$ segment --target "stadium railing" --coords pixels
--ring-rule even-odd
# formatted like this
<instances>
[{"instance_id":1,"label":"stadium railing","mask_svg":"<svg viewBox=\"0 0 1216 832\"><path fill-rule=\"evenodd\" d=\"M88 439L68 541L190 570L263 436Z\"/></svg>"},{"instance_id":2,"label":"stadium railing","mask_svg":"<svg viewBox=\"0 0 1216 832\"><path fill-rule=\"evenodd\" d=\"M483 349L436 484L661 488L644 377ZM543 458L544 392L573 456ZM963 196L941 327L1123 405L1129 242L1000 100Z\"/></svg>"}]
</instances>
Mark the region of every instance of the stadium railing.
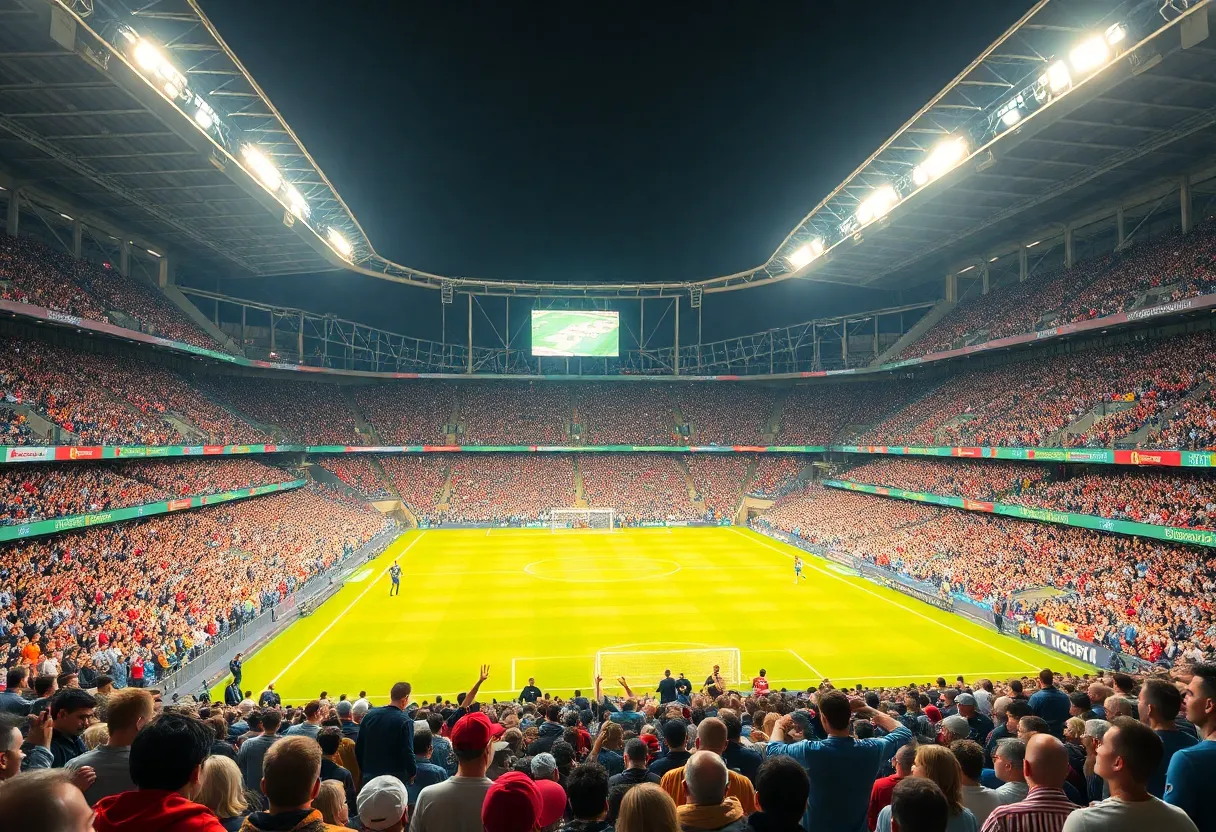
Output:
<instances>
[{"instance_id":1,"label":"stadium railing","mask_svg":"<svg viewBox=\"0 0 1216 832\"><path fill-rule=\"evenodd\" d=\"M353 553L304 583L287 597L250 620L232 629L226 637L212 640L196 657L155 681L154 685L166 695L177 693L197 693L208 690L227 674L228 661L236 652L250 653L267 643L299 617L301 605L313 610L339 590L350 575L380 554L401 534L401 528L395 524L382 531Z\"/></svg>"}]
</instances>

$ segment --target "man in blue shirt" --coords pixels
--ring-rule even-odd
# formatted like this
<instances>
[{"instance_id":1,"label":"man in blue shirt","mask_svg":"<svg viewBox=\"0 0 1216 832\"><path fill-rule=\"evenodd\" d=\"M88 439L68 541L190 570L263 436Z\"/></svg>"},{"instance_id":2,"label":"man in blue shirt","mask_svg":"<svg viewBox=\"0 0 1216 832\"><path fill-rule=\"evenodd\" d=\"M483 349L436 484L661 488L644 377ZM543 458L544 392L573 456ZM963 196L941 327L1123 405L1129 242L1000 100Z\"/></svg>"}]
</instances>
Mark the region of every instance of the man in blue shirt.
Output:
<instances>
[{"instance_id":1,"label":"man in blue shirt","mask_svg":"<svg viewBox=\"0 0 1216 832\"><path fill-rule=\"evenodd\" d=\"M1176 719L1181 709L1183 698L1174 684L1163 679L1149 679L1144 682L1139 693L1138 706L1140 721L1148 725L1162 741L1164 753L1155 773L1147 785L1148 792L1155 797L1163 798L1167 773L1170 761L1176 752L1194 745L1199 741L1195 737L1179 729L1176 725Z\"/></svg>"},{"instance_id":2,"label":"man in blue shirt","mask_svg":"<svg viewBox=\"0 0 1216 832\"><path fill-rule=\"evenodd\" d=\"M872 786L881 765L888 761L900 747L912 740L912 733L892 716L869 707L861 699L851 700L840 691L830 690L819 695L819 717L828 739L786 742L786 733L795 724L791 714L778 721L766 750L766 757L788 756L798 761L810 773L811 793L803 823L805 830L838 830L842 832L864 832L868 829L867 813ZM871 719L886 735L880 738L856 740L850 735L850 721L853 713Z\"/></svg>"},{"instance_id":3,"label":"man in blue shirt","mask_svg":"<svg viewBox=\"0 0 1216 832\"><path fill-rule=\"evenodd\" d=\"M1032 715L1038 716L1046 721L1052 734L1058 738L1062 738L1064 725L1070 716L1071 702L1068 695L1055 686L1053 672L1045 667L1039 674L1039 682L1040 690L1031 696L1029 703Z\"/></svg>"},{"instance_id":4,"label":"man in blue shirt","mask_svg":"<svg viewBox=\"0 0 1216 832\"><path fill-rule=\"evenodd\" d=\"M1216 803L1211 800L1212 783L1216 783L1216 664L1196 664L1185 696L1186 718L1197 728L1201 741L1192 747L1179 750L1173 756L1168 767L1164 800L1184 810L1201 832L1216 832Z\"/></svg>"},{"instance_id":5,"label":"man in blue shirt","mask_svg":"<svg viewBox=\"0 0 1216 832\"><path fill-rule=\"evenodd\" d=\"M395 560L389 570L391 583L389 596L398 595L400 591L400 580L402 569Z\"/></svg>"}]
</instances>

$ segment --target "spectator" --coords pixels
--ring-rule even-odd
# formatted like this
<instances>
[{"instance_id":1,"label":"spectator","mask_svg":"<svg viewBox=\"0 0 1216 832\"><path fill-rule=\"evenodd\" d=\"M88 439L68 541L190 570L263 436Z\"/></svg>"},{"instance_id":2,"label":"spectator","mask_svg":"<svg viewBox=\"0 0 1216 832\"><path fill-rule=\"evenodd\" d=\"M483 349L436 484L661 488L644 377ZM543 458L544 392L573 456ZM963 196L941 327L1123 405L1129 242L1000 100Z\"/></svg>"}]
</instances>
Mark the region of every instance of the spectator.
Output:
<instances>
[{"instance_id":1,"label":"spectator","mask_svg":"<svg viewBox=\"0 0 1216 832\"><path fill-rule=\"evenodd\" d=\"M958 715L966 719L969 727L969 739L978 742L984 741L995 727L993 721L978 710L978 704L975 696L968 693L962 693L956 699L956 705L958 709Z\"/></svg>"},{"instance_id":2,"label":"spectator","mask_svg":"<svg viewBox=\"0 0 1216 832\"><path fill-rule=\"evenodd\" d=\"M664 741L668 750L666 754L659 757L650 763L648 770L661 778L669 771L682 767L686 764L691 754L686 748L688 740L688 732L689 728L682 718L669 719L663 726Z\"/></svg>"},{"instance_id":3,"label":"spectator","mask_svg":"<svg viewBox=\"0 0 1216 832\"><path fill-rule=\"evenodd\" d=\"M77 688L70 688L55 694L50 703L50 714L54 728L50 748L54 761L53 766L57 768L65 766L67 762L87 752L81 736L94 717L95 701L91 695Z\"/></svg>"},{"instance_id":4,"label":"spectator","mask_svg":"<svg viewBox=\"0 0 1216 832\"><path fill-rule=\"evenodd\" d=\"M710 751L697 751L683 769L688 803L676 807L682 830L712 830L716 832L742 832L747 829L746 815L737 798L727 796L730 773L720 755Z\"/></svg>"},{"instance_id":5,"label":"spectator","mask_svg":"<svg viewBox=\"0 0 1216 832\"><path fill-rule=\"evenodd\" d=\"M571 819L563 825L562 832L610 832L611 828L605 819L608 813L609 781L609 774L602 766L590 761L574 769L566 780L565 788L568 797Z\"/></svg>"},{"instance_id":6,"label":"spectator","mask_svg":"<svg viewBox=\"0 0 1216 832\"><path fill-rule=\"evenodd\" d=\"M423 788L447 780L449 776L447 770L432 762L433 750L433 736L429 727L416 730L414 734L414 751L417 764L417 772L413 780L407 785L408 802L411 809L416 805L418 795Z\"/></svg>"},{"instance_id":7,"label":"spectator","mask_svg":"<svg viewBox=\"0 0 1216 832\"><path fill-rule=\"evenodd\" d=\"M827 740L802 739L791 744L786 742L786 733L794 723L789 714L778 720L766 751L766 757L790 756L804 766L810 774L811 792L804 827L809 830L821 827L860 830L865 828L871 786L880 766L892 757L898 748L911 740L911 732L888 714L869 707L860 700L851 700L839 691L830 690L819 695L819 716ZM854 740L849 730L852 713L869 718L886 733L883 738Z\"/></svg>"},{"instance_id":8,"label":"spectator","mask_svg":"<svg viewBox=\"0 0 1216 832\"><path fill-rule=\"evenodd\" d=\"M414 722L405 712L410 700L411 688L409 682L397 682L390 690L390 704L370 710L362 721L355 749L357 760L364 779L369 780L382 775L391 775L406 784L415 776L417 768L413 750Z\"/></svg>"},{"instance_id":9,"label":"spectator","mask_svg":"<svg viewBox=\"0 0 1216 832\"><path fill-rule=\"evenodd\" d=\"M1192 667L1192 676L1185 695L1186 719L1196 727L1201 741L1193 747L1175 752L1167 772L1165 802L1183 809L1202 832L1213 832L1216 828L1216 809L1208 792L1211 783L1216 782L1216 664L1197 664Z\"/></svg>"},{"instance_id":10,"label":"spectator","mask_svg":"<svg viewBox=\"0 0 1216 832\"><path fill-rule=\"evenodd\" d=\"M992 810L983 826L984 832L1016 832L1029 829L1059 832L1076 806L1067 796L1062 788L1069 774L1069 761L1067 751L1059 740L1046 733L1040 733L1033 736L1025 747L1023 773L1028 789L1027 797L1017 802L1001 805ZM1021 742L1016 740L1005 740L1001 742Z\"/></svg>"},{"instance_id":11,"label":"spectator","mask_svg":"<svg viewBox=\"0 0 1216 832\"><path fill-rule=\"evenodd\" d=\"M651 784L640 784L627 792L622 800L620 809L615 826L615 832L681 832L675 805L670 796L659 787ZM759 817L759 813L751 816L753 818ZM801 819L801 810L797 817Z\"/></svg>"},{"instance_id":12,"label":"spectator","mask_svg":"<svg viewBox=\"0 0 1216 832\"><path fill-rule=\"evenodd\" d=\"M269 832L273 830L292 830L296 832L339 832L337 827L331 827L321 819L321 813L311 806L320 788L321 749L316 741L305 736L285 737L269 748L264 756L261 789L268 802L268 810L254 812L245 818L240 832Z\"/></svg>"},{"instance_id":13,"label":"spectator","mask_svg":"<svg viewBox=\"0 0 1216 832\"><path fill-rule=\"evenodd\" d=\"M702 752L711 752L720 756L724 753L727 747L727 729L721 719L710 717L701 721L697 728L696 749ZM744 776L727 769L727 777L726 795L738 801L745 815L755 812L755 791L750 781ZM669 769L662 777L660 786L672 797L678 808L688 802L685 778L685 767Z\"/></svg>"},{"instance_id":14,"label":"spectator","mask_svg":"<svg viewBox=\"0 0 1216 832\"><path fill-rule=\"evenodd\" d=\"M1175 753L1195 745L1198 741L1196 737L1179 729L1175 723L1183 702L1182 695L1172 683L1162 679L1147 679L1141 687L1138 698L1138 708L1140 720L1151 728L1161 740L1163 745L1162 761L1147 787L1150 794L1158 798L1164 798L1168 767Z\"/></svg>"},{"instance_id":15,"label":"spectator","mask_svg":"<svg viewBox=\"0 0 1216 832\"><path fill-rule=\"evenodd\" d=\"M390 775L381 775L369 781L360 792L358 802L359 821L362 827L380 832L404 832L408 818L407 797L406 788L399 779Z\"/></svg>"},{"instance_id":16,"label":"spectator","mask_svg":"<svg viewBox=\"0 0 1216 832\"><path fill-rule=\"evenodd\" d=\"M722 756L729 769L748 778L754 784L763 759L760 753L742 745L742 722L738 713L733 709L724 708L719 710L718 717L726 725L728 742L727 747Z\"/></svg>"},{"instance_id":17,"label":"spectator","mask_svg":"<svg viewBox=\"0 0 1216 832\"><path fill-rule=\"evenodd\" d=\"M901 832L947 832L950 816L950 807L946 797L935 783L927 778L909 777L899 783L893 791L890 811L893 827L897 825Z\"/></svg>"},{"instance_id":18,"label":"spectator","mask_svg":"<svg viewBox=\"0 0 1216 832\"><path fill-rule=\"evenodd\" d=\"M646 744L638 738L632 738L625 745L625 769L622 773L614 775L609 778L609 789L615 789L622 786L627 788L643 783L659 784L662 779L657 775L649 772L647 766L648 757ZM535 759L533 764L535 770Z\"/></svg>"},{"instance_id":19,"label":"spectator","mask_svg":"<svg viewBox=\"0 0 1216 832\"><path fill-rule=\"evenodd\" d=\"M350 819L350 815L346 802L345 790L342 784L333 780L322 780L318 793L311 806L321 813L323 822L332 826L345 827Z\"/></svg>"},{"instance_id":20,"label":"spectator","mask_svg":"<svg viewBox=\"0 0 1216 832\"><path fill-rule=\"evenodd\" d=\"M959 764L949 749L938 745L928 745L917 748L912 772L913 776L926 778L937 784L946 798L949 809L947 828L950 832L978 832L979 826L973 814L964 806L962 798L962 776ZM892 808L888 805L879 813L877 829L883 832L892 832Z\"/></svg>"},{"instance_id":21,"label":"spectator","mask_svg":"<svg viewBox=\"0 0 1216 832\"><path fill-rule=\"evenodd\" d=\"M999 796L994 790L986 788L980 784L984 763L984 750L979 744L971 740L957 740L949 746L959 764L962 781L962 803L976 817L976 823L982 827L990 814L999 806L1003 805Z\"/></svg>"},{"instance_id":22,"label":"spectator","mask_svg":"<svg viewBox=\"0 0 1216 832\"><path fill-rule=\"evenodd\" d=\"M210 810L194 801L200 789L201 769L209 754L214 733L196 718L166 712L144 727L133 740L129 755L131 779L137 789L103 798L96 803L94 826L98 832L118 832L130 829L154 829L160 832L225 832L224 827Z\"/></svg>"},{"instance_id":23,"label":"spectator","mask_svg":"<svg viewBox=\"0 0 1216 832\"><path fill-rule=\"evenodd\" d=\"M492 724L486 715L478 711L461 717L452 730L450 739L458 762L458 773L445 781L423 788L418 795L416 805L410 820L410 832L478 832L481 828L481 812L486 794L493 782L485 774L493 754L494 737ZM366 728L360 735L365 736Z\"/></svg>"},{"instance_id":24,"label":"spectator","mask_svg":"<svg viewBox=\"0 0 1216 832\"><path fill-rule=\"evenodd\" d=\"M259 707L266 708L278 708L281 704L281 697L274 689L274 684L272 681L263 692L259 696L258 703Z\"/></svg>"},{"instance_id":25,"label":"spectator","mask_svg":"<svg viewBox=\"0 0 1216 832\"><path fill-rule=\"evenodd\" d=\"M241 772L234 760L226 756L212 755L204 761L200 777L199 790L195 800L212 811L225 829L229 832L237 832L242 826L245 818L249 813L250 805L243 786Z\"/></svg>"},{"instance_id":26,"label":"spectator","mask_svg":"<svg viewBox=\"0 0 1216 832\"><path fill-rule=\"evenodd\" d=\"M322 710L322 703L318 700L312 700L305 704L303 711L305 719L301 723L294 725L285 732L285 736L306 736L312 739L316 739L321 729L320 723L323 717ZM239 697L238 702L228 704L239 704Z\"/></svg>"},{"instance_id":27,"label":"spectator","mask_svg":"<svg viewBox=\"0 0 1216 832\"><path fill-rule=\"evenodd\" d=\"M101 798L136 789L130 770L131 745L143 727L153 719L155 707L151 693L143 689L129 688L114 693L108 700L107 715L108 738L107 743L72 759L67 764L72 770L90 766L96 773L96 779L84 793L90 806L95 805Z\"/></svg>"},{"instance_id":28,"label":"spectator","mask_svg":"<svg viewBox=\"0 0 1216 832\"><path fill-rule=\"evenodd\" d=\"M906 777L911 776L916 754L916 744L910 743L899 748L893 757L894 773L875 781L871 790L869 808L867 814L867 824L871 832L877 827L879 813L886 807L890 805L892 791L897 783Z\"/></svg>"},{"instance_id":29,"label":"spectator","mask_svg":"<svg viewBox=\"0 0 1216 832\"><path fill-rule=\"evenodd\" d=\"M332 758L336 757L343 738L340 728L334 727L327 727L321 729L317 736L317 743L321 748L322 756L320 774L321 780L335 780L343 784L345 794L350 814L357 814L356 800L357 794L353 776L349 770L334 762Z\"/></svg>"},{"instance_id":30,"label":"spectator","mask_svg":"<svg viewBox=\"0 0 1216 832\"><path fill-rule=\"evenodd\" d=\"M67 771L45 769L23 773L9 780L0 791L0 818L4 819L6 826L20 830L45 830L49 832L94 832L94 815Z\"/></svg>"},{"instance_id":31,"label":"spectator","mask_svg":"<svg viewBox=\"0 0 1216 832\"><path fill-rule=\"evenodd\" d=\"M238 750L236 761L241 771L245 788L262 796L261 787L264 757L271 746L280 739L278 733L281 723L281 714L276 710L266 710L262 717L262 734L244 741Z\"/></svg>"},{"instance_id":32,"label":"spectator","mask_svg":"<svg viewBox=\"0 0 1216 832\"><path fill-rule=\"evenodd\" d=\"M1025 798L1029 791L1024 772L1024 764L1026 744L1023 740L1015 738L1007 738L999 741L993 754L995 777L1003 784L995 790L1003 805L1019 802Z\"/></svg>"},{"instance_id":33,"label":"spectator","mask_svg":"<svg viewBox=\"0 0 1216 832\"><path fill-rule=\"evenodd\" d=\"M20 716L28 715L30 711L30 702L22 695L28 679L29 670L24 666L19 666L8 669L6 676L6 689L0 692L0 712L14 713Z\"/></svg>"},{"instance_id":34,"label":"spectator","mask_svg":"<svg viewBox=\"0 0 1216 832\"><path fill-rule=\"evenodd\" d=\"M1197 826L1182 809L1164 802L1148 793L1147 787L1158 767L1164 752L1162 741L1152 729L1128 716L1121 716L1114 719L1097 750L1096 772L1110 789L1110 798L1087 808L1079 809L1070 816L1063 826L1064 832L1144 830L1149 829L1165 832L1195 832Z\"/></svg>"}]
</instances>

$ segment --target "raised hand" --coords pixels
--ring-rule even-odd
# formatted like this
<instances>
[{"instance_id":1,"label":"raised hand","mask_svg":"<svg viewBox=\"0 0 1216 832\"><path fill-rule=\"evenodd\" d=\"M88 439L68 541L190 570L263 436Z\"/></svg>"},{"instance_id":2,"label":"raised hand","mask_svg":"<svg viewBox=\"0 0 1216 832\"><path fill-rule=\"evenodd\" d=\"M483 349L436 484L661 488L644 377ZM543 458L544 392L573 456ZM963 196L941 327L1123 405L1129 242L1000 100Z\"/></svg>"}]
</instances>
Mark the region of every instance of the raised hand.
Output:
<instances>
[{"instance_id":1,"label":"raised hand","mask_svg":"<svg viewBox=\"0 0 1216 832\"><path fill-rule=\"evenodd\" d=\"M71 781L81 792L85 792L95 781L97 776L95 770L89 766L83 766L74 770Z\"/></svg>"},{"instance_id":2,"label":"raised hand","mask_svg":"<svg viewBox=\"0 0 1216 832\"><path fill-rule=\"evenodd\" d=\"M482 664L480 670L480 676L479 681L484 682L489 679L490 671L490 666L487 664Z\"/></svg>"}]
</instances>

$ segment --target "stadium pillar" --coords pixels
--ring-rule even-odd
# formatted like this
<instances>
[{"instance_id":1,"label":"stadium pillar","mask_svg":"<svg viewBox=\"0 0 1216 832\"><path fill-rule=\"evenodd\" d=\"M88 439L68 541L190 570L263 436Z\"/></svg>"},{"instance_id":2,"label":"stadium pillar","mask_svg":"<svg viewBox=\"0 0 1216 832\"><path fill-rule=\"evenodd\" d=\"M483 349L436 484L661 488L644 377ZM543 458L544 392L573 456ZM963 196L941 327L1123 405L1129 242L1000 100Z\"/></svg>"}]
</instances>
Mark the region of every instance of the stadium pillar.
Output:
<instances>
[{"instance_id":1,"label":"stadium pillar","mask_svg":"<svg viewBox=\"0 0 1216 832\"><path fill-rule=\"evenodd\" d=\"M297 342L297 363L304 364L304 314L302 310L299 315L298 323Z\"/></svg>"},{"instance_id":2,"label":"stadium pillar","mask_svg":"<svg viewBox=\"0 0 1216 832\"><path fill-rule=\"evenodd\" d=\"M1074 263L1073 229L1071 225L1066 225L1064 230L1065 258L1065 265L1066 269L1071 269Z\"/></svg>"},{"instance_id":3,"label":"stadium pillar","mask_svg":"<svg viewBox=\"0 0 1216 832\"><path fill-rule=\"evenodd\" d=\"M246 340L247 334L247 306L242 304L241 309L241 348L244 349L247 342Z\"/></svg>"},{"instance_id":4,"label":"stadium pillar","mask_svg":"<svg viewBox=\"0 0 1216 832\"><path fill-rule=\"evenodd\" d=\"M130 265L131 245L130 241L124 240L120 242L119 251L119 272L125 277L130 277Z\"/></svg>"},{"instance_id":5,"label":"stadium pillar","mask_svg":"<svg viewBox=\"0 0 1216 832\"><path fill-rule=\"evenodd\" d=\"M81 259L82 255L83 229L83 224L78 218L72 221L72 254L75 259Z\"/></svg>"},{"instance_id":6,"label":"stadium pillar","mask_svg":"<svg viewBox=\"0 0 1216 832\"><path fill-rule=\"evenodd\" d=\"M842 361L845 368L847 369L848 365L848 323L847 319L842 321L841 348Z\"/></svg>"},{"instance_id":7,"label":"stadium pillar","mask_svg":"<svg viewBox=\"0 0 1216 832\"><path fill-rule=\"evenodd\" d=\"M677 294L674 299L674 342L673 365L673 374L677 376L680 374L680 359L679 348L680 320L679 316L680 310L680 296Z\"/></svg>"},{"instance_id":8,"label":"stadium pillar","mask_svg":"<svg viewBox=\"0 0 1216 832\"><path fill-rule=\"evenodd\" d=\"M1121 247L1125 240L1125 214L1123 206L1119 206L1116 211L1117 246Z\"/></svg>"},{"instance_id":9,"label":"stadium pillar","mask_svg":"<svg viewBox=\"0 0 1216 832\"><path fill-rule=\"evenodd\" d=\"M1028 252L1024 247L1019 249L1019 282L1025 282L1028 277Z\"/></svg>"},{"instance_id":10,"label":"stadium pillar","mask_svg":"<svg viewBox=\"0 0 1216 832\"><path fill-rule=\"evenodd\" d=\"M982 289L982 295L986 295L990 292L989 274L989 270L986 263L980 266L980 273Z\"/></svg>"},{"instance_id":11,"label":"stadium pillar","mask_svg":"<svg viewBox=\"0 0 1216 832\"><path fill-rule=\"evenodd\" d=\"M473 299L471 291L467 296L468 298L468 318L467 341L466 368L466 373L472 374L473 370Z\"/></svg>"},{"instance_id":12,"label":"stadium pillar","mask_svg":"<svg viewBox=\"0 0 1216 832\"><path fill-rule=\"evenodd\" d=\"M157 285L162 289L175 283L175 272L171 258L168 254L164 254L158 262Z\"/></svg>"},{"instance_id":13,"label":"stadium pillar","mask_svg":"<svg viewBox=\"0 0 1216 832\"><path fill-rule=\"evenodd\" d=\"M1180 186L1181 220L1181 230L1184 235L1189 234L1192 226L1192 209L1191 186L1189 176L1184 176L1181 181Z\"/></svg>"},{"instance_id":14,"label":"stadium pillar","mask_svg":"<svg viewBox=\"0 0 1216 832\"><path fill-rule=\"evenodd\" d=\"M957 275L953 273L948 273L945 278L945 299L949 302L953 303L958 301L957 284Z\"/></svg>"},{"instance_id":15,"label":"stadium pillar","mask_svg":"<svg viewBox=\"0 0 1216 832\"><path fill-rule=\"evenodd\" d=\"M879 322L880 316L876 314L873 318L874 323L873 342L873 353L876 359L879 354Z\"/></svg>"},{"instance_id":16,"label":"stadium pillar","mask_svg":"<svg viewBox=\"0 0 1216 832\"><path fill-rule=\"evenodd\" d=\"M19 232L20 204L20 189L14 184L9 191L9 197L7 205L6 228L8 236L17 237Z\"/></svg>"}]
</instances>

